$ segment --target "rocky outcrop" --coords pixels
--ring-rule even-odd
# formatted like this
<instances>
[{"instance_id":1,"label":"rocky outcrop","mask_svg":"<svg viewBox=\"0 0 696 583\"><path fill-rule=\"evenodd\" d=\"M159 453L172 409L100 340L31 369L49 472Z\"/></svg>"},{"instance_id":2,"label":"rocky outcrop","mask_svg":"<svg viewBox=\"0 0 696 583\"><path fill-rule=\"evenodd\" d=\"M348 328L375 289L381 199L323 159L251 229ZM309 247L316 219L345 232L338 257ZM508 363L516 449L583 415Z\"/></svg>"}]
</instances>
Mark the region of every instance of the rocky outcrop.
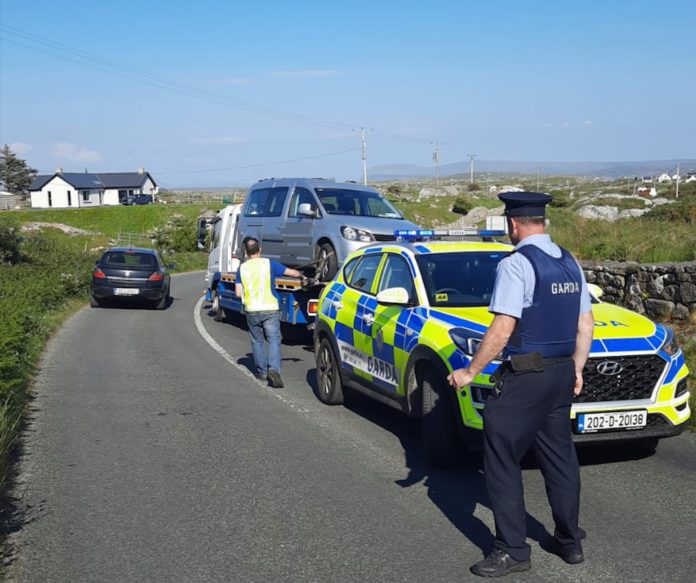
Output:
<instances>
[{"instance_id":1,"label":"rocky outcrop","mask_svg":"<svg viewBox=\"0 0 696 583\"><path fill-rule=\"evenodd\" d=\"M605 292L601 300L618 304L658 320L666 320L670 319L683 320L687 319L696 312L696 262L680 263L648 264L609 262L581 262L588 282L598 285Z\"/></svg>"}]
</instances>

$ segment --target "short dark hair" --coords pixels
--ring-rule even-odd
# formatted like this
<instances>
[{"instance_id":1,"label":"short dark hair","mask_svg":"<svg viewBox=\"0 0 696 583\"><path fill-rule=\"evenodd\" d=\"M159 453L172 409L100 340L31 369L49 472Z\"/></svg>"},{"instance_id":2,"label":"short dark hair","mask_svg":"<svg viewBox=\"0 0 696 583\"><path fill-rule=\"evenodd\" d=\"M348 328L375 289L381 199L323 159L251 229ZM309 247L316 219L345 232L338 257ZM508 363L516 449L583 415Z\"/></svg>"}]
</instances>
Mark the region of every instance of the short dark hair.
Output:
<instances>
[{"instance_id":1,"label":"short dark hair","mask_svg":"<svg viewBox=\"0 0 696 583\"><path fill-rule=\"evenodd\" d=\"M260 253L260 246L258 241L252 237L248 237L244 239L243 244L247 255L250 256Z\"/></svg>"},{"instance_id":2,"label":"short dark hair","mask_svg":"<svg viewBox=\"0 0 696 583\"><path fill-rule=\"evenodd\" d=\"M515 219L519 224L526 225L530 225L545 226L546 222L545 217L541 216L537 217L533 216L515 216L513 217L508 217L508 219Z\"/></svg>"}]
</instances>

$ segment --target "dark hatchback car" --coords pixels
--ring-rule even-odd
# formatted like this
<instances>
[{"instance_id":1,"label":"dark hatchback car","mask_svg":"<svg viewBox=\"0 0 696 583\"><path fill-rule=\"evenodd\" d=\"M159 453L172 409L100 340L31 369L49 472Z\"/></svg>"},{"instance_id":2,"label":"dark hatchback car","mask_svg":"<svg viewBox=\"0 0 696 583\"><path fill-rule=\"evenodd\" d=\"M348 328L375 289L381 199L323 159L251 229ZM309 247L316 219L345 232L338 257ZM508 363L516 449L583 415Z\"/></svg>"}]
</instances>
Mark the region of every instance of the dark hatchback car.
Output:
<instances>
[{"instance_id":1,"label":"dark hatchback car","mask_svg":"<svg viewBox=\"0 0 696 583\"><path fill-rule=\"evenodd\" d=\"M128 298L147 302L154 308L160 310L165 309L169 300L170 288L170 277L157 252L152 249L126 247L115 247L106 251L96 263L92 275L92 281L90 303L91 307L97 307L107 300L115 298Z\"/></svg>"}]
</instances>

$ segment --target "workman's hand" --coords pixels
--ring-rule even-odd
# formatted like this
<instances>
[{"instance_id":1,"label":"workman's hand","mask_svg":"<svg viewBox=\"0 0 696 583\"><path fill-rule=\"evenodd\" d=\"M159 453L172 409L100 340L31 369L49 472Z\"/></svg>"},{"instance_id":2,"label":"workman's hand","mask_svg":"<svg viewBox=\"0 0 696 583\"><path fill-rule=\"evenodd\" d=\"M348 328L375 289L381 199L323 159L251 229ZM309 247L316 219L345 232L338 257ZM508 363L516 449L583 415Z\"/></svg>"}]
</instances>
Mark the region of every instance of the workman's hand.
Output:
<instances>
[{"instance_id":1,"label":"workman's hand","mask_svg":"<svg viewBox=\"0 0 696 583\"><path fill-rule=\"evenodd\" d=\"M583 386L584 381L583 380L582 372L577 372L576 370L576 378L574 390L574 394L575 396L579 396L581 394Z\"/></svg>"},{"instance_id":2,"label":"workman's hand","mask_svg":"<svg viewBox=\"0 0 696 583\"><path fill-rule=\"evenodd\" d=\"M448 376L448 381L450 385L456 389L460 389L466 386L470 385L473 380L475 375L467 368L462 368L454 371Z\"/></svg>"}]
</instances>

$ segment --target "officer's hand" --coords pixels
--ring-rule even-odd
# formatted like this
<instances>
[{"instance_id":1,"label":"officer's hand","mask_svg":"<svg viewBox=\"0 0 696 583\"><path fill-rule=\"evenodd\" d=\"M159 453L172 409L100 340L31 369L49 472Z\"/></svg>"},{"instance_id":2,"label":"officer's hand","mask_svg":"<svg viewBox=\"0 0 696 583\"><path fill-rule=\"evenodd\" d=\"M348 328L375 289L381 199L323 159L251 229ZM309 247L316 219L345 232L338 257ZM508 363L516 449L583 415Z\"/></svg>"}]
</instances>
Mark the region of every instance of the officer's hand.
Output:
<instances>
[{"instance_id":1,"label":"officer's hand","mask_svg":"<svg viewBox=\"0 0 696 583\"><path fill-rule=\"evenodd\" d=\"M576 372L576 380L574 390L574 394L575 396L579 396L581 394L583 386L584 380L583 382L583 377L581 372Z\"/></svg>"},{"instance_id":2,"label":"officer's hand","mask_svg":"<svg viewBox=\"0 0 696 583\"><path fill-rule=\"evenodd\" d=\"M473 381L474 375L467 369L462 368L454 371L448 377L448 383L456 389L459 389L469 385Z\"/></svg>"}]
</instances>

